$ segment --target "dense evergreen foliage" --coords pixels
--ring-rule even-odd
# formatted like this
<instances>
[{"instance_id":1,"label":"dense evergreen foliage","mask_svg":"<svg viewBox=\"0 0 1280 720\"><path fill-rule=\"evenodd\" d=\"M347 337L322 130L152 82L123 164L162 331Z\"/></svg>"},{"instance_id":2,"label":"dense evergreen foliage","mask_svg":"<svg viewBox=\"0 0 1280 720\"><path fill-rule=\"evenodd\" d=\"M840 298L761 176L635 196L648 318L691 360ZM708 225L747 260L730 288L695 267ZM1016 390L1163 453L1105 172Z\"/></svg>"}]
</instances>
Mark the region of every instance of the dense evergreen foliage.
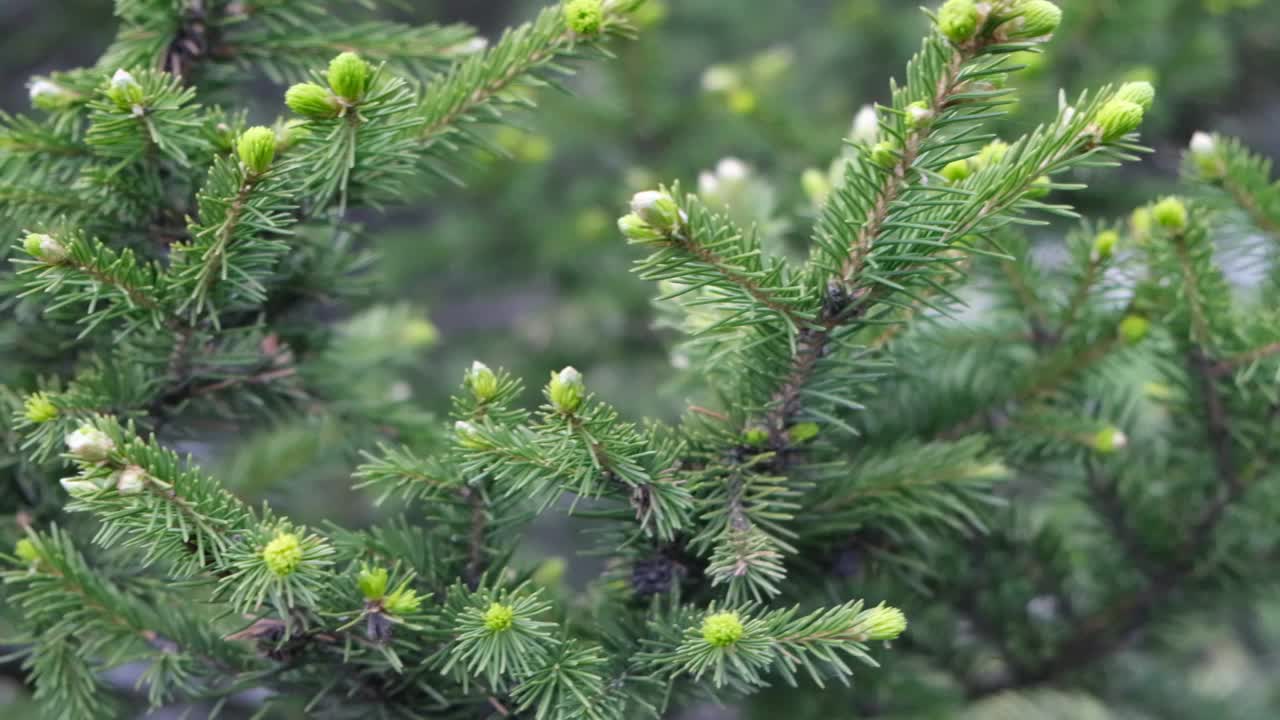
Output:
<instances>
[{"instance_id":1,"label":"dense evergreen foliage","mask_svg":"<svg viewBox=\"0 0 1280 720\"><path fill-rule=\"evenodd\" d=\"M1137 131L1156 103L1152 85L1134 80L1058 98L1030 132L997 139L1015 82L1057 30L1062 12L1047 0L947 0L885 105L864 110L830 169L804 175L816 218L805 252L781 243L743 164L726 160L690 194L676 184L639 191L617 226L635 252L637 276L656 283L658 321L688 336L673 354L689 411L676 423L625 417L573 367L555 369L532 407L525 379L478 361L456 371L451 416L439 419L407 397L399 377L437 333L409 304L365 302L380 289L365 221L384 208L416 205L492 140L487 131L563 80L574 62L628 41L640 0L568 0L487 45L461 26L407 26L360 14L337 17L312 0L256 2L117 0L120 34L96 66L32 80L33 114L0 117L0 227L9 266L1 271L0 501L9 517L3 616L17 633L8 640L44 711L68 719L124 714L128 694L105 670L143 666L139 688L152 707L192 702L265 716L623 718L668 716L709 699L804 717L1078 717L1133 712L1158 717L1272 717L1280 699L1250 685L1220 707L1177 681L1187 662L1169 636L1256 620L1277 560L1276 450L1280 196L1268 164L1228 138L1199 133L1184 157L1184 191L1145 204L1122 222L1079 219L1068 203L1081 178L1145 155ZM351 450L353 488L384 511L368 526L304 525L281 506L245 502L260 466L290 462L284 453L205 472L212 437L261 431L267 445L331 441ZM604 571L583 590L565 582L556 562L529 563L519 550L531 523L557 513L587 529ZM234 91L251 72L290 85L275 125L250 127ZM1026 232L1054 218L1077 226L1059 253L1036 252ZM1253 631L1260 668L1273 651ZM1232 283L1224 267L1254 270Z\"/></svg>"}]
</instances>

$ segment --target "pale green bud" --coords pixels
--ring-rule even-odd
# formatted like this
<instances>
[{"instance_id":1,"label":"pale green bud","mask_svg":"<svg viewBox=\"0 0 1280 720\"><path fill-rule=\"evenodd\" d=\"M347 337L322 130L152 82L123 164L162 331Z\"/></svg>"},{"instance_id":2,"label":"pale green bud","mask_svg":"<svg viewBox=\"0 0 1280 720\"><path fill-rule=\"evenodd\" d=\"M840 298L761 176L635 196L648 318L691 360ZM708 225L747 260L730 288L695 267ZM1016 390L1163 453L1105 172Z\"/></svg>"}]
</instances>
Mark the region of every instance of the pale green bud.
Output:
<instances>
[{"instance_id":1,"label":"pale green bud","mask_svg":"<svg viewBox=\"0 0 1280 720\"><path fill-rule=\"evenodd\" d=\"M1129 315L1122 320L1119 326L1118 331L1121 338L1127 343L1131 345L1135 345L1139 343L1147 336L1150 327L1150 323L1146 318L1136 315Z\"/></svg>"},{"instance_id":2,"label":"pale green bud","mask_svg":"<svg viewBox=\"0 0 1280 720\"><path fill-rule=\"evenodd\" d=\"M761 448L766 446L770 437L768 430L759 426L746 429L743 434L743 440L748 446L756 448Z\"/></svg>"},{"instance_id":3,"label":"pale green bud","mask_svg":"<svg viewBox=\"0 0 1280 720\"><path fill-rule=\"evenodd\" d=\"M275 156L277 139L275 131L270 128L262 126L248 128L240 137L237 143L237 152L241 161L251 174L258 175L264 173L270 166Z\"/></svg>"},{"instance_id":4,"label":"pale green bud","mask_svg":"<svg viewBox=\"0 0 1280 720\"><path fill-rule=\"evenodd\" d=\"M809 168L804 171L801 178L801 185L806 195L814 205L820 205L825 202L832 189L828 174L816 168Z\"/></svg>"},{"instance_id":5,"label":"pale green bud","mask_svg":"<svg viewBox=\"0 0 1280 720\"><path fill-rule=\"evenodd\" d=\"M878 641L886 641L895 639L905 631L908 624L905 615L898 608L882 605L870 610L866 620L867 636L869 640Z\"/></svg>"},{"instance_id":6,"label":"pale green bud","mask_svg":"<svg viewBox=\"0 0 1280 720\"><path fill-rule=\"evenodd\" d=\"M924 101L916 101L907 106L905 112L907 127L915 129L927 127L933 121L935 114Z\"/></svg>"},{"instance_id":7,"label":"pale green bud","mask_svg":"<svg viewBox=\"0 0 1280 720\"><path fill-rule=\"evenodd\" d=\"M62 264L69 256L69 252L63 244L48 234L30 233L23 239L23 249L33 257L51 265Z\"/></svg>"},{"instance_id":8,"label":"pale green bud","mask_svg":"<svg viewBox=\"0 0 1280 720\"><path fill-rule=\"evenodd\" d=\"M1091 444L1096 451L1102 453L1112 453L1123 449L1127 446L1128 442L1127 436L1117 428L1113 427L1107 427L1097 432L1092 439Z\"/></svg>"},{"instance_id":9,"label":"pale green bud","mask_svg":"<svg viewBox=\"0 0 1280 720\"><path fill-rule=\"evenodd\" d=\"M1220 154L1216 138L1208 133L1198 131L1194 133L1189 146L1191 155L1198 169L1203 176L1210 179L1220 178L1226 174L1225 164Z\"/></svg>"},{"instance_id":10,"label":"pale green bud","mask_svg":"<svg viewBox=\"0 0 1280 720\"><path fill-rule=\"evenodd\" d=\"M331 88L336 95L351 101L357 101L364 95L371 73L369 65L354 52L344 52L331 59L328 69L327 79Z\"/></svg>"},{"instance_id":11,"label":"pale green bud","mask_svg":"<svg viewBox=\"0 0 1280 720\"><path fill-rule=\"evenodd\" d=\"M1106 261L1112 258L1116 248L1120 240L1120 235L1115 231L1111 230L1107 230L1100 233L1094 238L1092 256L1099 261Z\"/></svg>"},{"instance_id":12,"label":"pale green bud","mask_svg":"<svg viewBox=\"0 0 1280 720\"><path fill-rule=\"evenodd\" d=\"M1179 232L1186 229L1188 221L1188 211L1182 200L1176 197L1166 197L1151 208L1151 216L1161 227L1174 232Z\"/></svg>"},{"instance_id":13,"label":"pale green bud","mask_svg":"<svg viewBox=\"0 0 1280 720\"><path fill-rule=\"evenodd\" d=\"M1007 154L1009 148L1008 144L1000 140L994 140L982 148L979 152L970 162L975 170L980 170L1001 163Z\"/></svg>"},{"instance_id":14,"label":"pale green bud","mask_svg":"<svg viewBox=\"0 0 1280 720\"><path fill-rule=\"evenodd\" d=\"M286 105L292 110L300 115L315 119L333 118L339 114L340 104L330 91L315 83L301 83L291 86L287 91L285 97Z\"/></svg>"},{"instance_id":15,"label":"pale green bud","mask_svg":"<svg viewBox=\"0 0 1280 720\"><path fill-rule=\"evenodd\" d=\"M14 549L14 555L29 565L37 563L40 559L40 554L38 549L34 542L28 538L21 538L16 543Z\"/></svg>"},{"instance_id":16,"label":"pale green bud","mask_svg":"<svg viewBox=\"0 0 1280 720\"><path fill-rule=\"evenodd\" d=\"M1052 181L1050 177L1046 176L1040 176L1031 185L1026 194L1028 198L1035 199L1040 199L1046 197L1051 192L1052 186Z\"/></svg>"},{"instance_id":17,"label":"pale green bud","mask_svg":"<svg viewBox=\"0 0 1280 720\"><path fill-rule=\"evenodd\" d=\"M63 478L59 481L64 490L74 497L77 497L94 493L102 489L101 486L93 481L77 477L70 477L68 478Z\"/></svg>"},{"instance_id":18,"label":"pale green bud","mask_svg":"<svg viewBox=\"0 0 1280 720\"><path fill-rule=\"evenodd\" d=\"M460 420L455 422L454 429L455 436L462 447L474 450L482 450L490 447L489 443L479 432L475 425L469 422Z\"/></svg>"},{"instance_id":19,"label":"pale green bud","mask_svg":"<svg viewBox=\"0 0 1280 720\"><path fill-rule=\"evenodd\" d=\"M381 600L385 595L389 580L389 571L385 568L375 568L363 567L357 577L357 585L362 594L367 600L374 601Z\"/></svg>"},{"instance_id":20,"label":"pale green bud","mask_svg":"<svg viewBox=\"0 0 1280 720\"><path fill-rule=\"evenodd\" d=\"M580 407L585 397L586 391L582 375L574 368L570 366L563 369L558 373L552 373L548 388L548 396L556 410L563 413L573 413Z\"/></svg>"},{"instance_id":21,"label":"pale green bud","mask_svg":"<svg viewBox=\"0 0 1280 720\"><path fill-rule=\"evenodd\" d=\"M384 610L392 615L408 615L416 612L420 609L422 600L414 590L402 587L395 590L386 595L382 602Z\"/></svg>"},{"instance_id":22,"label":"pale green bud","mask_svg":"<svg viewBox=\"0 0 1280 720\"><path fill-rule=\"evenodd\" d=\"M701 626L701 633L704 640L713 647L724 648L732 645L740 640L745 632L745 628L738 613L734 612L721 612L707 615Z\"/></svg>"},{"instance_id":23,"label":"pale green bud","mask_svg":"<svg viewBox=\"0 0 1280 720\"><path fill-rule=\"evenodd\" d=\"M599 34L605 21L602 0L569 0L564 5L563 9L566 25L576 34L582 36L593 36Z\"/></svg>"},{"instance_id":24,"label":"pale green bud","mask_svg":"<svg viewBox=\"0 0 1280 720\"><path fill-rule=\"evenodd\" d=\"M477 400L481 402L487 402L495 397L499 389L497 377L487 365L478 361L474 361L471 367L466 373L464 382L470 389Z\"/></svg>"},{"instance_id":25,"label":"pale green bud","mask_svg":"<svg viewBox=\"0 0 1280 720\"><path fill-rule=\"evenodd\" d=\"M1144 116L1144 110L1139 104L1117 98L1109 101L1099 110L1096 120L1104 141L1112 141L1136 130L1142 123Z\"/></svg>"},{"instance_id":26,"label":"pale green bud","mask_svg":"<svg viewBox=\"0 0 1280 720\"><path fill-rule=\"evenodd\" d=\"M893 167L898 161L897 146L891 141L886 141L877 142L872 148L870 153L870 157L873 163L883 168L888 169Z\"/></svg>"},{"instance_id":27,"label":"pale green bud","mask_svg":"<svg viewBox=\"0 0 1280 720\"><path fill-rule=\"evenodd\" d=\"M52 81L44 78L35 78L28 87L29 98L33 107L48 111L55 111L65 109L75 101L76 94Z\"/></svg>"},{"instance_id":28,"label":"pale green bud","mask_svg":"<svg viewBox=\"0 0 1280 720\"><path fill-rule=\"evenodd\" d=\"M24 402L24 417L32 423L39 424L50 422L58 416L59 410L55 404L51 401L46 393L37 392L28 396Z\"/></svg>"},{"instance_id":29,"label":"pale green bud","mask_svg":"<svg viewBox=\"0 0 1280 720\"><path fill-rule=\"evenodd\" d=\"M956 160L943 167L941 171L942 176L950 182L955 183L961 182L970 176L971 172L971 167L968 160Z\"/></svg>"},{"instance_id":30,"label":"pale green bud","mask_svg":"<svg viewBox=\"0 0 1280 720\"><path fill-rule=\"evenodd\" d=\"M65 440L69 453L78 459L88 462L103 462L115 448L115 443L107 434L90 425L84 425L66 436Z\"/></svg>"},{"instance_id":31,"label":"pale green bud","mask_svg":"<svg viewBox=\"0 0 1280 720\"><path fill-rule=\"evenodd\" d=\"M287 532L280 532L262 549L261 556L269 571L278 577L282 578L292 574L301 566L304 556L302 541L296 534Z\"/></svg>"},{"instance_id":32,"label":"pale green bud","mask_svg":"<svg viewBox=\"0 0 1280 720\"><path fill-rule=\"evenodd\" d=\"M484 616L484 624L487 630L493 633L505 632L513 627L515 620L515 615L514 610L510 607L496 602L491 604Z\"/></svg>"},{"instance_id":33,"label":"pale green bud","mask_svg":"<svg viewBox=\"0 0 1280 720\"><path fill-rule=\"evenodd\" d=\"M852 126L850 140L870 146L878 141L880 128L878 114L874 106L870 105L863 105L855 116Z\"/></svg>"},{"instance_id":34,"label":"pale green bud","mask_svg":"<svg viewBox=\"0 0 1280 720\"><path fill-rule=\"evenodd\" d=\"M820 428L818 424L813 422L805 422L794 425L788 429L788 438L794 444L800 444L813 439L819 434Z\"/></svg>"},{"instance_id":35,"label":"pale green bud","mask_svg":"<svg viewBox=\"0 0 1280 720\"><path fill-rule=\"evenodd\" d=\"M631 203L632 212L654 228L661 231L668 231L675 227L680 220L680 210L674 198L666 191L641 191L633 196Z\"/></svg>"},{"instance_id":36,"label":"pale green bud","mask_svg":"<svg viewBox=\"0 0 1280 720\"><path fill-rule=\"evenodd\" d=\"M948 0L939 10L937 16L937 24L940 31L953 42L959 44L970 40L977 31L980 20L980 14L974 0Z\"/></svg>"},{"instance_id":37,"label":"pale green bud","mask_svg":"<svg viewBox=\"0 0 1280 720\"><path fill-rule=\"evenodd\" d=\"M1009 37L1014 38L1037 38L1047 36L1056 31L1062 20L1062 11L1058 6L1047 0L1024 0L1017 8L1019 15L1009 23L1004 26Z\"/></svg>"},{"instance_id":38,"label":"pale green bud","mask_svg":"<svg viewBox=\"0 0 1280 720\"><path fill-rule=\"evenodd\" d=\"M1143 108L1144 112L1151 109L1155 98L1155 88L1150 82L1142 81L1137 81L1123 84L1113 97L1135 103Z\"/></svg>"},{"instance_id":39,"label":"pale green bud","mask_svg":"<svg viewBox=\"0 0 1280 720\"><path fill-rule=\"evenodd\" d=\"M110 80L107 92L108 97L122 109L129 109L142 103L145 98L143 89L132 74L122 69L118 69Z\"/></svg>"},{"instance_id":40,"label":"pale green bud","mask_svg":"<svg viewBox=\"0 0 1280 720\"><path fill-rule=\"evenodd\" d=\"M657 241L662 239L666 236L648 223L638 215L633 212L622 217L618 221L618 227L620 231L628 240L638 243L644 243Z\"/></svg>"}]
</instances>

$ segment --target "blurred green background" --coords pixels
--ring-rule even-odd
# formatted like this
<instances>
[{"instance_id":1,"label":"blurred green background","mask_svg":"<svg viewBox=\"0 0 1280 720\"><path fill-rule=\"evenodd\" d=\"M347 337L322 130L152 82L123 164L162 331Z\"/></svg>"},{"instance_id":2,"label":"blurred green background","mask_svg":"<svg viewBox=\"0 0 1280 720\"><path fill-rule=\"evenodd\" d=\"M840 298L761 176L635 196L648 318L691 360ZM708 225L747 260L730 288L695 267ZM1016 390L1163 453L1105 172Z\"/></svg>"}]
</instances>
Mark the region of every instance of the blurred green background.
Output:
<instances>
[{"instance_id":1,"label":"blurred green background","mask_svg":"<svg viewBox=\"0 0 1280 720\"><path fill-rule=\"evenodd\" d=\"M403 301L426 310L441 338L394 391L440 413L471 360L508 367L536 390L550 370L571 363L585 372L591 387L631 414L673 418L685 402L684 390L672 384L670 334L654 325L651 286L628 272L636 253L622 242L612 224L633 191L676 180L703 189L739 201L734 213L761 223L771 243L803 248L814 206L801 180L806 168L827 169L860 106L887 99L889 77L898 76L929 24L914 0L649 0L640 41L616 47L616 62L591 65L572 82L574 96L542 95L540 112L521 118L523 129L494 132L509 158L474 155L456 169L465 186L440 186L428 202L365 217L368 241L381 252L383 277L370 302ZM1070 95L1108 82L1151 79L1160 92L1143 134L1156 153L1135 168L1079 178L1092 186L1073 200L1087 216L1118 216L1172 184L1182 147L1197 128L1239 135L1261 152L1280 156L1280 5L1273 0L1062 0L1066 22L1046 54L1013 81L1024 92L1006 127L1010 136L1054 115L1059 87ZM322 432L294 430L258 437L221 461L223 473L246 495L264 494L304 520L360 521L371 516L367 502L347 502L351 458L331 449ZM115 32L108 0L0 0L0 108L24 113L30 75L92 63ZM402 21L467 22L489 37L530 16L544 3L532 0L407 0L387 12ZM254 100L260 120L280 113L280 90L263 81ZM548 526L532 546L564 553L565 530Z\"/></svg>"}]
</instances>

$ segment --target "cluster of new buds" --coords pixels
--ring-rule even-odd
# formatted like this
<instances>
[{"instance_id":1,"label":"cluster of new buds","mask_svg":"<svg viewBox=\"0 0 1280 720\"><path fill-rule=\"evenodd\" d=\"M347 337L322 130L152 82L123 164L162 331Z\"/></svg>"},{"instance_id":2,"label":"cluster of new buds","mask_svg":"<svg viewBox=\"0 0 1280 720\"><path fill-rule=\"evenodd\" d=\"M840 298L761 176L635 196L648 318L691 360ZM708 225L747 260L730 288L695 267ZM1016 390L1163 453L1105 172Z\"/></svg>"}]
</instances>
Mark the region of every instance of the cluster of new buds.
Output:
<instances>
[{"instance_id":1,"label":"cluster of new buds","mask_svg":"<svg viewBox=\"0 0 1280 720\"><path fill-rule=\"evenodd\" d=\"M936 17L939 31L953 43L961 45L987 35L998 41L1017 40L1036 40L1046 38L1056 31L1062 20L1062 10L1055 4L1047 0L996 0L992 2L978 2L974 0L948 0L939 10Z\"/></svg>"},{"instance_id":2,"label":"cluster of new buds","mask_svg":"<svg viewBox=\"0 0 1280 720\"><path fill-rule=\"evenodd\" d=\"M285 102L294 112L312 119L325 119L337 117L349 107L359 102L366 93L373 73L368 63L353 52L343 52L331 60L327 73L328 89L315 82L295 84L286 91Z\"/></svg>"},{"instance_id":3,"label":"cluster of new buds","mask_svg":"<svg viewBox=\"0 0 1280 720\"><path fill-rule=\"evenodd\" d=\"M389 590L389 571L385 568L375 568L363 567L357 578L357 585L369 606L374 610L400 616L412 614L420 609L422 600L414 590L408 588L408 580L403 581L399 587Z\"/></svg>"},{"instance_id":4,"label":"cluster of new buds","mask_svg":"<svg viewBox=\"0 0 1280 720\"><path fill-rule=\"evenodd\" d=\"M276 576L282 578L291 575L298 570L304 560L304 551L301 539L294 533L281 531L266 544L261 552L261 557L268 570Z\"/></svg>"},{"instance_id":5,"label":"cluster of new buds","mask_svg":"<svg viewBox=\"0 0 1280 720\"><path fill-rule=\"evenodd\" d=\"M651 242L669 238L688 219L670 193L664 190L638 192L631 201L631 213L619 219L618 226L623 235L633 242Z\"/></svg>"},{"instance_id":6,"label":"cluster of new buds","mask_svg":"<svg viewBox=\"0 0 1280 720\"><path fill-rule=\"evenodd\" d=\"M570 365L557 373L553 372L547 388L547 395L553 406L559 413L572 414L581 406L586 394L585 384L581 373Z\"/></svg>"}]
</instances>

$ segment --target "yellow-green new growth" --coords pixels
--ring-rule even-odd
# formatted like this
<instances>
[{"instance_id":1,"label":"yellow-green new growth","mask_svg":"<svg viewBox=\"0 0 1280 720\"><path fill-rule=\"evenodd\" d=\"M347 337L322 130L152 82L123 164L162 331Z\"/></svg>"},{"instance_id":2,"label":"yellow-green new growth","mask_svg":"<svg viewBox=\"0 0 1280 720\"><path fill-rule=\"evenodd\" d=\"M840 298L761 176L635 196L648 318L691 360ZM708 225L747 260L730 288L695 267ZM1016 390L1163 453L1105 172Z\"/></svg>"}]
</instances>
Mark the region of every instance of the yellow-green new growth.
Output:
<instances>
[{"instance_id":1,"label":"yellow-green new growth","mask_svg":"<svg viewBox=\"0 0 1280 720\"><path fill-rule=\"evenodd\" d=\"M866 621L866 629L868 640L886 641L895 639L905 631L908 625L907 619L900 609L882 604L870 611Z\"/></svg>"},{"instance_id":2,"label":"yellow-green new growth","mask_svg":"<svg viewBox=\"0 0 1280 720\"><path fill-rule=\"evenodd\" d=\"M265 546L262 552L262 558L268 569L275 575L282 578L290 575L297 571L303 560L304 553L301 540L296 534L287 532L280 532Z\"/></svg>"},{"instance_id":3,"label":"yellow-green new growth","mask_svg":"<svg viewBox=\"0 0 1280 720\"><path fill-rule=\"evenodd\" d=\"M421 599L414 590L404 587L400 587L385 596L382 602L384 610L392 615L407 615L417 612L421 605Z\"/></svg>"},{"instance_id":4,"label":"yellow-green new growth","mask_svg":"<svg viewBox=\"0 0 1280 720\"><path fill-rule=\"evenodd\" d=\"M704 640L710 645L721 648L731 646L741 639L745 631L744 626L738 613L734 612L721 612L709 615L705 618L701 627L701 633Z\"/></svg>"},{"instance_id":5,"label":"yellow-green new growth","mask_svg":"<svg viewBox=\"0 0 1280 720\"><path fill-rule=\"evenodd\" d=\"M354 52L344 52L330 60L327 77L330 86L335 94L350 101L356 101L364 96L371 72L368 64Z\"/></svg>"},{"instance_id":6,"label":"yellow-green new growth","mask_svg":"<svg viewBox=\"0 0 1280 720\"><path fill-rule=\"evenodd\" d=\"M46 393L36 392L27 397L24 402L24 417L29 421L36 424L42 424L51 421L57 417L59 413L57 406L51 401Z\"/></svg>"},{"instance_id":7,"label":"yellow-green new growth","mask_svg":"<svg viewBox=\"0 0 1280 720\"><path fill-rule=\"evenodd\" d=\"M1174 232L1185 230L1188 222L1188 211L1182 200L1176 197L1166 197L1151 208L1151 216L1161 227Z\"/></svg>"},{"instance_id":8,"label":"yellow-green new growth","mask_svg":"<svg viewBox=\"0 0 1280 720\"><path fill-rule=\"evenodd\" d=\"M504 632L508 630L513 626L515 619L515 615L514 611L511 607L495 602L490 605L484 616L484 625L490 632L495 633Z\"/></svg>"},{"instance_id":9,"label":"yellow-green new growth","mask_svg":"<svg viewBox=\"0 0 1280 720\"><path fill-rule=\"evenodd\" d=\"M39 551L34 542L28 538L21 538L16 543L14 547L14 554L17 558L30 565L39 561L40 557Z\"/></svg>"},{"instance_id":10,"label":"yellow-green new growth","mask_svg":"<svg viewBox=\"0 0 1280 720\"><path fill-rule=\"evenodd\" d=\"M952 183L958 183L968 178L971 173L971 168L968 160L957 160L947 164L942 168L941 173L943 177Z\"/></svg>"},{"instance_id":11,"label":"yellow-green new growth","mask_svg":"<svg viewBox=\"0 0 1280 720\"><path fill-rule=\"evenodd\" d=\"M357 578L357 585L366 600L376 601L381 599L385 596L390 574L386 568L375 568L363 567Z\"/></svg>"},{"instance_id":12,"label":"yellow-green new growth","mask_svg":"<svg viewBox=\"0 0 1280 720\"><path fill-rule=\"evenodd\" d=\"M1091 443L1096 451L1100 453L1108 454L1116 452L1126 447L1128 443L1127 436L1120 429L1113 427L1106 427L1096 433L1092 439Z\"/></svg>"},{"instance_id":13,"label":"yellow-green new growth","mask_svg":"<svg viewBox=\"0 0 1280 720\"><path fill-rule=\"evenodd\" d=\"M571 366L562 369L559 373L552 373L548 388L548 396L556 410L563 413L573 413L581 406L586 394L585 385L581 373Z\"/></svg>"},{"instance_id":14,"label":"yellow-green new growth","mask_svg":"<svg viewBox=\"0 0 1280 720\"><path fill-rule=\"evenodd\" d=\"M1113 98L1104 105L1098 112L1096 121L1104 141L1113 141L1137 129L1142 123L1144 116L1144 111L1141 105L1121 98Z\"/></svg>"},{"instance_id":15,"label":"yellow-green new growth","mask_svg":"<svg viewBox=\"0 0 1280 720\"><path fill-rule=\"evenodd\" d=\"M594 36L601 32L604 22L604 13L602 0L569 0L564 5L564 14L566 25L576 34L582 36Z\"/></svg>"},{"instance_id":16,"label":"yellow-green new growth","mask_svg":"<svg viewBox=\"0 0 1280 720\"><path fill-rule=\"evenodd\" d=\"M1142 107L1144 111L1151 110L1155 97L1155 88L1151 83L1144 81L1137 81L1124 84L1117 91L1113 97L1135 103Z\"/></svg>"},{"instance_id":17,"label":"yellow-green new growth","mask_svg":"<svg viewBox=\"0 0 1280 720\"><path fill-rule=\"evenodd\" d=\"M1092 257L1099 261L1107 261L1113 257L1117 246L1120 240L1119 234L1113 230L1106 230L1101 232L1095 237L1092 248Z\"/></svg>"},{"instance_id":18,"label":"yellow-green new growth","mask_svg":"<svg viewBox=\"0 0 1280 720\"><path fill-rule=\"evenodd\" d=\"M489 367L479 361L474 361L472 366L466 373L464 382L471 391L476 399L481 402L488 402L496 396L499 388L497 377Z\"/></svg>"},{"instance_id":19,"label":"yellow-green new growth","mask_svg":"<svg viewBox=\"0 0 1280 720\"><path fill-rule=\"evenodd\" d=\"M276 151L276 134L273 129L262 126L257 126L248 129L241 135L237 143L237 153L239 158L251 174L258 175L264 173L270 166L274 159Z\"/></svg>"},{"instance_id":20,"label":"yellow-green new growth","mask_svg":"<svg viewBox=\"0 0 1280 720\"><path fill-rule=\"evenodd\" d=\"M1141 342L1145 338L1149 331L1150 323L1146 318L1138 315L1129 315L1122 320L1119 326L1118 331L1121 338L1127 343L1131 345L1135 345Z\"/></svg>"},{"instance_id":21,"label":"yellow-green new growth","mask_svg":"<svg viewBox=\"0 0 1280 720\"><path fill-rule=\"evenodd\" d=\"M300 83L292 86L286 91L285 100L287 106L292 110L302 116L314 119L323 119L336 117L339 113L340 104L330 91L315 83Z\"/></svg>"},{"instance_id":22,"label":"yellow-green new growth","mask_svg":"<svg viewBox=\"0 0 1280 720\"><path fill-rule=\"evenodd\" d=\"M977 30L981 18L976 3L972 0L948 0L940 9L937 16L937 24L940 31L953 42L958 44L967 41L973 37Z\"/></svg>"},{"instance_id":23,"label":"yellow-green new growth","mask_svg":"<svg viewBox=\"0 0 1280 720\"><path fill-rule=\"evenodd\" d=\"M1010 22L1009 37L1036 38L1047 36L1056 31L1061 22L1062 12L1058 6L1047 0L1026 0L1017 6L1018 16Z\"/></svg>"}]
</instances>

